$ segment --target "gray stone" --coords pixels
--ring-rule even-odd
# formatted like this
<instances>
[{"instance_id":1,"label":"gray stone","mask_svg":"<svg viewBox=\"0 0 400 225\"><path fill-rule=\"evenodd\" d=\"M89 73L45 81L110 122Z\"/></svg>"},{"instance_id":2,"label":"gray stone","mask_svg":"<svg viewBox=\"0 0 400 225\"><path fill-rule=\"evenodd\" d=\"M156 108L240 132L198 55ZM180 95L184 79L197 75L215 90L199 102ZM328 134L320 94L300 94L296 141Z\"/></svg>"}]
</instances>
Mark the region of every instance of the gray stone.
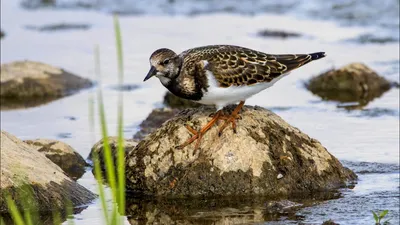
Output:
<instances>
[{"instance_id":1,"label":"gray stone","mask_svg":"<svg viewBox=\"0 0 400 225\"><path fill-rule=\"evenodd\" d=\"M168 91L167 91L164 97L164 103L167 107L179 109L192 108L197 108L203 105L199 103L198 103L188 100L181 98L175 95Z\"/></svg>"},{"instance_id":2,"label":"gray stone","mask_svg":"<svg viewBox=\"0 0 400 225\"><path fill-rule=\"evenodd\" d=\"M148 135L148 134L153 132L158 128L166 121L170 119L176 114L181 111L179 109L169 108L157 108L159 109L154 109L144 121L139 125L140 129L133 137L134 140L138 140L139 141L141 140Z\"/></svg>"},{"instance_id":3,"label":"gray stone","mask_svg":"<svg viewBox=\"0 0 400 225\"><path fill-rule=\"evenodd\" d=\"M237 122L237 134L234 134L231 128L227 128L219 138L217 134L217 125L210 129L204 136L201 142L199 150L195 151L194 143L181 150L175 147L186 141L191 135L183 124L190 122L196 130L202 128L210 119L209 115L215 111L210 107L202 107L198 109L186 109L165 123L139 143L126 157L127 190L148 195L173 197L196 196L219 196L242 195L287 196L297 193L308 193L317 191L332 190L342 187L346 187L347 182L356 180L356 176L353 172L346 168L317 141L288 124L275 114L262 108L245 106L240 114L242 118ZM284 178L276 179L278 174L282 174ZM233 106L228 106L226 111L233 110Z\"/></svg>"},{"instance_id":4,"label":"gray stone","mask_svg":"<svg viewBox=\"0 0 400 225\"><path fill-rule=\"evenodd\" d=\"M16 108L20 105L20 107L27 107L25 106L40 104L41 101L46 102L69 95L81 89L92 86L92 82L90 80L82 78L62 69L39 62L25 61L18 61L1 65L0 94L2 109L8 106Z\"/></svg>"},{"instance_id":5,"label":"gray stone","mask_svg":"<svg viewBox=\"0 0 400 225\"><path fill-rule=\"evenodd\" d=\"M24 142L28 144L33 148L42 153L54 163L57 165L73 179L76 180L80 178L84 174L86 165L87 167L88 165L81 155L78 153L69 145L60 141L55 140L43 139L38 139L34 140L25 140Z\"/></svg>"},{"instance_id":6,"label":"gray stone","mask_svg":"<svg viewBox=\"0 0 400 225\"><path fill-rule=\"evenodd\" d=\"M68 205L66 200L69 200L74 207L82 206L91 202L96 196L96 195L74 181L66 175L62 169L42 154L14 136L4 131L1 131L1 181L0 188L1 192L0 201L0 212L4 213L8 212L7 204L5 199L7 194L11 195L18 208L24 210L34 208L40 212L46 212L56 210L64 210ZM30 202L30 206L22 203L26 199L22 197L27 187L33 192L32 196L34 201Z\"/></svg>"},{"instance_id":7,"label":"gray stone","mask_svg":"<svg viewBox=\"0 0 400 225\"><path fill-rule=\"evenodd\" d=\"M359 102L360 106L364 106L374 99L378 97L391 88L392 84L384 78L380 76L374 71L369 68L365 65L360 63L352 63L335 70L331 70L311 79L306 86L312 93L317 95L324 99L342 102Z\"/></svg>"}]
</instances>

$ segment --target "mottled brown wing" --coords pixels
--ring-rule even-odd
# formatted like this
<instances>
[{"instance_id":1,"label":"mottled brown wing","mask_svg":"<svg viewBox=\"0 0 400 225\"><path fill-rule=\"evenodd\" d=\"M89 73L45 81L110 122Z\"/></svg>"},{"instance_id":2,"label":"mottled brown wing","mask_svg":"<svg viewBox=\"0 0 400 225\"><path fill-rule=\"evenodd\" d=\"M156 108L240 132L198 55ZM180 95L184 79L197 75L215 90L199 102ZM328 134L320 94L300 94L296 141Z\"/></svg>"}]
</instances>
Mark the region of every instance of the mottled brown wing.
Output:
<instances>
[{"instance_id":1,"label":"mottled brown wing","mask_svg":"<svg viewBox=\"0 0 400 225\"><path fill-rule=\"evenodd\" d=\"M313 60L316 57L311 54L304 54L276 55L272 55L245 48L236 46L208 46L201 49L196 49L197 56L208 62L206 69L210 70L214 75L221 87L237 86L246 85L251 85L262 82L269 82L278 77ZM191 52L192 55L195 52Z\"/></svg>"}]
</instances>

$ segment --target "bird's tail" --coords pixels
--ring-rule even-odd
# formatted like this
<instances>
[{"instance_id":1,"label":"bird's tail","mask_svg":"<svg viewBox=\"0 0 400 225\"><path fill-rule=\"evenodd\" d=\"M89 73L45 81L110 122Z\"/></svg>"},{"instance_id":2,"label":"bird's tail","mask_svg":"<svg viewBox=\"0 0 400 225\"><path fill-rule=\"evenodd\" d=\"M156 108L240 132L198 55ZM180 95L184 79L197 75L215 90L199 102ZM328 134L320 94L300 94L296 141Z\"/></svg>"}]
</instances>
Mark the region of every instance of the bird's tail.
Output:
<instances>
[{"instance_id":1,"label":"bird's tail","mask_svg":"<svg viewBox=\"0 0 400 225\"><path fill-rule=\"evenodd\" d=\"M275 55L276 59L279 63L284 64L287 68L288 72L292 70L300 67L312 61L320 59L325 57L326 56L325 52L315 52L317 53L305 54L295 54L279 55Z\"/></svg>"}]
</instances>

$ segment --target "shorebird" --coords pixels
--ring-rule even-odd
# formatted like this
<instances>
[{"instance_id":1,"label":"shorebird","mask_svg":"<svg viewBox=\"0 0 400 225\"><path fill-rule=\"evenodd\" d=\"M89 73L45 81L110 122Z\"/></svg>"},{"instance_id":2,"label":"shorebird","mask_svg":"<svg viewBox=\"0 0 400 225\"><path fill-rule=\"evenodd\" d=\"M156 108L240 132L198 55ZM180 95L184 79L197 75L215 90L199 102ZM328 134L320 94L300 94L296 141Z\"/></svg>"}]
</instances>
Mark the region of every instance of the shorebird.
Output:
<instances>
[{"instance_id":1,"label":"shorebird","mask_svg":"<svg viewBox=\"0 0 400 225\"><path fill-rule=\"evenodd\" d=\"M293 70L302 66L312 61L325 57L325 52L320 52L305 54L269 54L243 47L228 45L212 45L189 49L179 54L167 48L162 48L154 51L149 58L151 68L144 80L144 82L155 75L167 89L176 96L203 104L216 106L217 110L210 121L201 129L198 131L186 124L186 128L194 135L178 147L182 149L196 140L195 150L199 147L200 141L203 135L219 120L226 121L220 126L218 134L221 135L222 132L231 122L233 131L236 132L236 121L239 117L239 112L248 98L270 87ZM228 105L240 102L229 116L223 114L223 108Z\"/></svg>"}]
</instances>

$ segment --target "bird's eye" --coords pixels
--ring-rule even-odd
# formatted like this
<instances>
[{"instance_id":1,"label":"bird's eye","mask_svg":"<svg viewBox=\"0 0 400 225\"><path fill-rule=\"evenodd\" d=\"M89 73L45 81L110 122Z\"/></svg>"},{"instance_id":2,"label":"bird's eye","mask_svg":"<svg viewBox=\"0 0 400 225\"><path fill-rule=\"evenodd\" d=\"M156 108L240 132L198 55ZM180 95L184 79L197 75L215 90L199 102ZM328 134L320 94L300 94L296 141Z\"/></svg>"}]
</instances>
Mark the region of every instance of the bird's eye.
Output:
<instances>
[{"instance_id":1,"label":"bird's eye","mask_svg":"<svg viewBox=\"0 0 400 225\"><path fill-rule=\"evenodd\" d=\"M165 65L169 63L169 59L165 59L163 62L163 65Z\"/></svg>"}]
</instances>

